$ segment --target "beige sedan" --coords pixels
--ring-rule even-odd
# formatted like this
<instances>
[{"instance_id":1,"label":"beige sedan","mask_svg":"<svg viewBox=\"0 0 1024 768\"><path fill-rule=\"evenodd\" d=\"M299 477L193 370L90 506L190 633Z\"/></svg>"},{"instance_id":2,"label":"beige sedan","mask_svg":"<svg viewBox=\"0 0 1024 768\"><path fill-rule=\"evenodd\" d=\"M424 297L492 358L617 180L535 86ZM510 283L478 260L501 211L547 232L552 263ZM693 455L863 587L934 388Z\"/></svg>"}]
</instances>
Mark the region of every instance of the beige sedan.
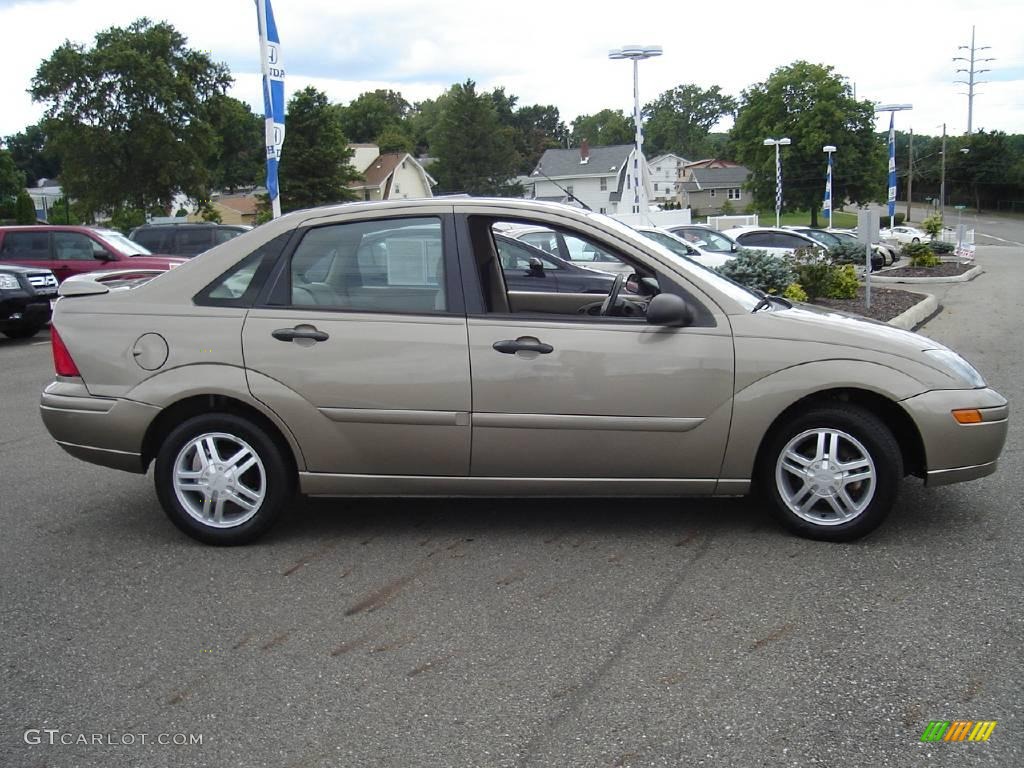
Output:
<instances>
[{"instance_id":1,"label":"beige sedan","mask_svg":"<svg viewBox=\"0 0 1024 768\"><path fill-rule=\"evenodd\" d=\"M960 355L929 339L888 326L756 295L604 216L558 205L518 200L452 198L344 205L296 212L275 220L148 281L87 278L64 283L52 323L56 378L41 394L42 417L50 433L67 452L86 461L143 474L152 462L157 495L171 520L187 534L209 543L232 544L254 540L285 512L296 491L312 496L736 496L758 488L782 523L800 535L835 541L856 538L875 528L892 508L901 478L912 473L932 486L974 479L993 473L1007 433L1008 405ZM605 295L507 290L494 234L513 226L544 227L576 238L628 264Z\"/></svg>"}]
</instances>

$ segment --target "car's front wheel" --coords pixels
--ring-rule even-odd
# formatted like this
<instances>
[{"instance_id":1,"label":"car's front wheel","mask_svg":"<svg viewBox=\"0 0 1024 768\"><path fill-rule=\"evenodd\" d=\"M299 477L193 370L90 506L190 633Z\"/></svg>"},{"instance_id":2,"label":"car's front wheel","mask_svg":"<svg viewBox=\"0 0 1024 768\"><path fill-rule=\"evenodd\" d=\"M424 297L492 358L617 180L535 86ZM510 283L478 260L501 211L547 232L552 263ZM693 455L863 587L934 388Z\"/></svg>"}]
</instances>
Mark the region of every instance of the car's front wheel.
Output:
<instances>
[{"instance_id":1,"label":"car's front wheel","mask_svg":"<svg viewBox=\"0 0 1024 768\"><path fill-rule=\"evenodd\" d=\"M26 325L10 326L1 332L13 339L18 339L29 338L36 335L42 328L43 324L33 324L31 325Z\"/></svg>"},{"instance_id":2,"label":"car's front wheel","mask_svg":"<svg viewBox=\"0 0 1024 768\"><path fill-rule=\"evenodd\" d=\"M228 545L248 543L265 533L276 520L293 495L295 476L282 451L271 437L252 421L233 414L216 413L196 416L185 421L168 434L157 455L154 475L156 491L162 506L172 522L186 534L206 543Z\"/></svg>"},{"instance_id":3,"label":"car's front wheel","mask_svg":"<svg viewBox=\"0 0 1024 768\"><path fill-rule=\"evenodd\" d=\"M759 480L770 496L776 516L791 531L809 538L832 541L848 541L864 536L880 524L892 508L903 472L901 451L889 428L870 411L852 404L837 403L816 408L791 420L772 435L760 467Z\"/></svg>"}]
</instances>

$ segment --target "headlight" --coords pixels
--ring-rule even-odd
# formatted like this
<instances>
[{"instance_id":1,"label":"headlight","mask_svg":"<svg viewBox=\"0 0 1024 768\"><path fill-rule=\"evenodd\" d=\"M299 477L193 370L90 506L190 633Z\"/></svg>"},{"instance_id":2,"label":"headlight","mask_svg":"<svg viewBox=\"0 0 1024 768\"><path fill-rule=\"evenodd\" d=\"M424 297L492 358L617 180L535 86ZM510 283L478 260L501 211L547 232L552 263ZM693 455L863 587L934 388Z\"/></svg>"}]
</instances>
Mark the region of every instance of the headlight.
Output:
<instances>
[{"instance_id":1,"label":"headlight","mask_svg":"<svg viewBox=\"0 0 1024 768\"><path fill-rule=\"evenodd\" d=\"M972 388L980 388L985 387L985 381L978 371L969 363L956 353L946 349L928 349L923 352L942 364L946 369Z\"/></svg>"},{"instance_id":2,"label":"headlight","mask_svg":"<svg viewBox=\"0 0 1024 768\"><path fill-rule=\"evenodd\" d=\"M0 290L19 290L21 286L15 276L8 274L0 274Z\"/></svg>"}]
</instances>

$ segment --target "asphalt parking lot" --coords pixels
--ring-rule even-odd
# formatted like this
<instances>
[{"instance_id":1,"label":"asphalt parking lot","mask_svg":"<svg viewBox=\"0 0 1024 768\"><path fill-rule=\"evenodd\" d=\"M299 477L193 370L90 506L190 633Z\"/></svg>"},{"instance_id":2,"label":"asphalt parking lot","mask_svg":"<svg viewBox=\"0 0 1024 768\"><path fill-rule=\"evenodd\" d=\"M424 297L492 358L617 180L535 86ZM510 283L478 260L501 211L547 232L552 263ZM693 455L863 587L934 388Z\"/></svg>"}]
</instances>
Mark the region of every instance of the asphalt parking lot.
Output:
<instances>
[{"instance_id":1,"label":"asphalt parking lot","mask_svg":"<svg viewBox=\"0 0 1024 768\"><path fill-rule=\"evenodd\" d=\"M999 472L981 481L931 490L909 479L888 524L861 542L838 546L793 538L774 525L757 501L301 501L271 535L250 547L217 550L179 535L159 509L150 479L87 465L64 454L45 433L37 412L38 393L53 372L47 338L0 342L0 584L3 618L0 767L148 766L1012 766L1024 764L1024 624L1022 608L1024 519L1024 422L1016 411ZM1024 251L1014 245L979 248L984 275L970 283L936 289L946 310L922 330L961 351L1015 407L1024 397L1024 346L1020 338ZM921 743L920 735L931 720L997 720L986 743Z\"/></svg>"}]
</instances>

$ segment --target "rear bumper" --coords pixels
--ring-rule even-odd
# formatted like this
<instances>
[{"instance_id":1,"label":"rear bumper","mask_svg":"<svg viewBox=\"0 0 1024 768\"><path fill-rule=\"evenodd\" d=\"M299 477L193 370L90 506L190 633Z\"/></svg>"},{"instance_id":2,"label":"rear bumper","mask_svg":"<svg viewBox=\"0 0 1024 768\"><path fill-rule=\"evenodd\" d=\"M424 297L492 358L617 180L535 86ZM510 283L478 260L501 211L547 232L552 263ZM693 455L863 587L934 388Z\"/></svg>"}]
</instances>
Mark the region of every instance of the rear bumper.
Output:
<instances>
[{"instance_id":1,"label":"rear bumper","mask_svg":"<svg viewBox=\"0 0 1024 768\"><path fill-rule=\"evenodd\" d=\"M926 485L942 485L976 479L994 473L1007 436L1009 409L1006 399L992 389L940 390L927 392L901 402L918 426L924 446L926 463L925 479ZM983 417L980 423L960 424L952 416L953 409L978 409Z\"/></svg>"},{"instance_id":2,"label":"rear bumper","mask_svg":"<svg viewBox=\"0 0 1024 768\"><path fill-rule=\"evenodd\" d=\"M145 473L141 450L143 439L148 427L161 410L157 407L122 399L93 397L88 395L83 383L71 381L56 381L46 387L41 396L40 411L43 422L50 434L65 451L79 459L103 466L138 473Z\"/></svg>"}]
</instances>

